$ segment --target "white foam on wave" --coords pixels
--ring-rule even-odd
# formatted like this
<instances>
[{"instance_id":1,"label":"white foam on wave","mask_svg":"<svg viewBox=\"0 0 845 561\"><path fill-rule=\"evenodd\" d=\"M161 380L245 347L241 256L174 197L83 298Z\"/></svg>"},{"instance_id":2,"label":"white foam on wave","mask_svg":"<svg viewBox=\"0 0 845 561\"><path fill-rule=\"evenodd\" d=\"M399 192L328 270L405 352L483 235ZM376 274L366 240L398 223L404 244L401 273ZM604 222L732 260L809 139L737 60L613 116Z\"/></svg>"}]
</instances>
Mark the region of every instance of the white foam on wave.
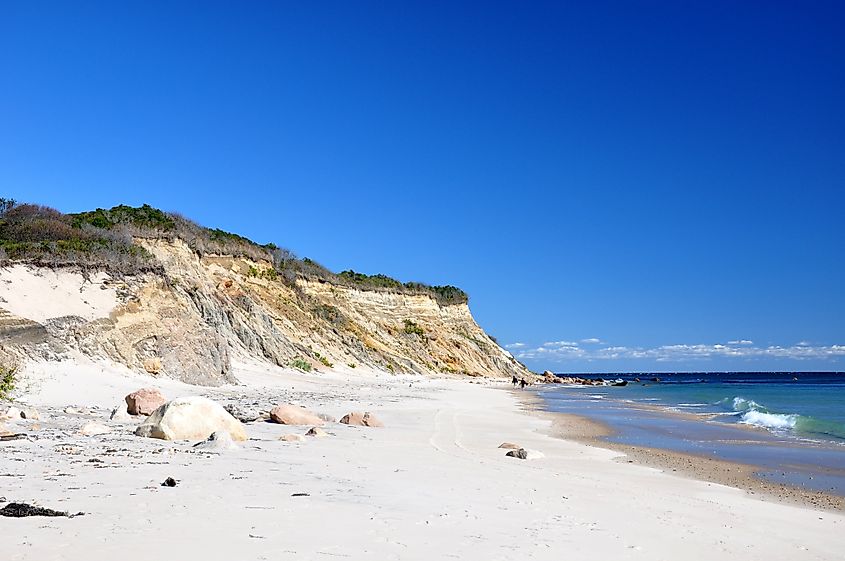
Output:
<instances>
[{"instance_id":1,"label":"white foam on wave","mask_svg":"<svg viewBox=\"0 0 845 561\"><path fill-rule=\"evenodd\" d=\"M733 407L734 411L745 411L758 410L762 408L757 402L740 397L733 397Z\"/></svg>"},{"instance_id":2,"label":"white foam on wave","mask_svg":"<svg viewBox=\"0 0 845 561\"><path fill-rule=\"evenodd\" d=\"M766 413L754 410L749 410L743 414L739 422L741 423L774 429L791 429L795 427L798 417L796 414L780 414Z\"/></svg>"}]
</instances>

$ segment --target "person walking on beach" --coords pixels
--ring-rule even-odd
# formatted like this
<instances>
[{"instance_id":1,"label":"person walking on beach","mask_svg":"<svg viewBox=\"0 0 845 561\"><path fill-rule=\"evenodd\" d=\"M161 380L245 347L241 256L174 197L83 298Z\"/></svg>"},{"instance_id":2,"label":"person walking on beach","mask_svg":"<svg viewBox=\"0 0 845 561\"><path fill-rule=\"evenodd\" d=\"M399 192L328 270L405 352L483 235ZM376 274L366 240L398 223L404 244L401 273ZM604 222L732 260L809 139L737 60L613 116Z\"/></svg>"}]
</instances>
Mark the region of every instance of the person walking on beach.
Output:
<instances>
[{"instance_id":1,"label":"person walking on beach","mask_svg":"<svg viewBox=\"0 0 845 561\"><path fill-rule=\"evenodd\" d=\"M524 387L525 388L527 384L524 378L523 377L520 381L521 390L522 388L524 391Z\"/></svg>"},{"instance_id":2,"label":"person walking on beach","mask_svg":"<svg viewBox=\"0 0 845 561\"><path fill-rule=\"evenodd\" d=\"M516 376L514 375L512 378L512 383L515 388L517 386L519 382Z\"/></svg>"}]
</instances>

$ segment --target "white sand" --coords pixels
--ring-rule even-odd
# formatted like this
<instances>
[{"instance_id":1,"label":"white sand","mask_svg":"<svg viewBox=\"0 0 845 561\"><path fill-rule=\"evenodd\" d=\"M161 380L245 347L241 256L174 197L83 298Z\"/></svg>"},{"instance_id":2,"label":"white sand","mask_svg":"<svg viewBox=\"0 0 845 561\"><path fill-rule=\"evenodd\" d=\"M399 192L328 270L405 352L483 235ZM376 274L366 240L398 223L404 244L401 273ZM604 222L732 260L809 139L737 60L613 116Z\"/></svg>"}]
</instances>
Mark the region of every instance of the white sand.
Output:
<instances>
[{"instance_id":1,"label":"white sand","mask_svg":"<svg viewBox=\"0 0 845 561\"><path fill-rule=\"evenodd\" d=\"M549 422L520 412L514 397L501 389L454 381L370 375L303 375L242 365L237 374L248 385L213 389L152 381L127 372L110 372L97 365L75 366L70 363L33 368L29 404L40 404L42 420L33 440L0 443L0 496L53 508L87 513L78 518L0 518L0 560L110 560L133 557L219 560L298 559L510 559L789 560L843 559L845 552L845 515L760 501L742 491L676 477L656 470L613 461L616 453L544 436ZM62 414L64 404L113 406L129 390L144 385L159 385L168 396L198 393L226 402L233 400L265 406L287 399L339 417L353 408L376 412L388 428L368 429L331 424L325 428L337 436L298 443L278 442L278 435L304 432L308 427L289 427L259 422L246 425L251 439L238 450L217 455L194 452L189 443L172 443L134 437L128 424L108 435L81 437L75 431L89 420L104 420L105 408L87 416ZM529 461L507 458L497 446L505 440L544 452L544 459ZM169 475L180 481L175 489L158 486ZM32 423L20 420L13 428L32 429Z\"/></svg>"},{"instance_id":2,"label":"white sand","mask_svg":"<svg viewBox=\"0 0 845 561\"><path fill-rule=\"evenodd\" d=\"M38 268L17 264L7 267L0 268L0 307L4 308L16 316L40 322L53 318L67 316L79 316L89 320L107 317L117 304L116 288L102 283L109 278L103 273L92 274L88 280L79 273L58 269Z\"/></svg>"}]
</instances>

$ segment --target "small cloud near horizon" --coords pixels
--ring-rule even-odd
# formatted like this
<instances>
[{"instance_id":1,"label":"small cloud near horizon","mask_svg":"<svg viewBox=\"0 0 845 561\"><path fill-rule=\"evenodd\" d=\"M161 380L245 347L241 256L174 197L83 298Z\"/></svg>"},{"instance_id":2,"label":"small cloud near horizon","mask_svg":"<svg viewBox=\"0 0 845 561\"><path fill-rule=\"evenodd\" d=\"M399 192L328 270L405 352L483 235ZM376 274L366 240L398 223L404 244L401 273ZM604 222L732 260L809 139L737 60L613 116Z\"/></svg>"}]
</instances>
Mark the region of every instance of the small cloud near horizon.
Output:
<instances>
[{"instance_id":1,"label":"small cloud near horizon","mask_svg":"<svg viewBox=\"0 0 845 561\"><path fill-rule=\"evenodd\" d=\"M574 359L591 361L596 360L619 360L646 359L662 362L697 360L707 360L715 358L753 359L758 358L774 358L800 360L821 359L835 359L845 357L845 345L813 345L805 341L787 346L774 345L757 346L750 340L742 339L729 341L728 343L700 344L677 344L648 347L611 346L595 338L580 339L580 343L571 341L556 341L546 342L537 347L530 348L525 344L520 344L520 350L515 356L522 360L542 359L549 362L563 362ZM589 348L583 348L579 344L594 345ZM596 349L597 344L604 345Z\"/></svg>"}]
</instances>

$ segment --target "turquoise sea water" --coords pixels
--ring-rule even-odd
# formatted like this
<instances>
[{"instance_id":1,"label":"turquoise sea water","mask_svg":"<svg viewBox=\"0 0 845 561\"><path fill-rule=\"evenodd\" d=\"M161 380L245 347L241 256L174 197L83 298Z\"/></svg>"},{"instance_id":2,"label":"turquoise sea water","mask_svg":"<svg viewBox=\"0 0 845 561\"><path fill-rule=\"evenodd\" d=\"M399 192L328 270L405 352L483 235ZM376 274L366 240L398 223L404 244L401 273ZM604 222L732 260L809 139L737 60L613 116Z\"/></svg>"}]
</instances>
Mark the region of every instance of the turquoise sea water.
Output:
<instances>
[{"instance_id":1,"label":"turquoise sea water","mask_svg":"<svg viewBox=\"0 0 845 561\"><path fill-rule=\"evenodd\" d=\"M625 387L602 386L562 387L548 384L537 391L549 410L583 415L609 425L615 432L608 440L629 444L674 450L759 466L760 476L845 496L845 373L664 373L660 374L614 374L582 376L610 380L621 379L629 382ZM756 431L746 430L751 426L761 429Z\"/></svg>"}]
</instances>

